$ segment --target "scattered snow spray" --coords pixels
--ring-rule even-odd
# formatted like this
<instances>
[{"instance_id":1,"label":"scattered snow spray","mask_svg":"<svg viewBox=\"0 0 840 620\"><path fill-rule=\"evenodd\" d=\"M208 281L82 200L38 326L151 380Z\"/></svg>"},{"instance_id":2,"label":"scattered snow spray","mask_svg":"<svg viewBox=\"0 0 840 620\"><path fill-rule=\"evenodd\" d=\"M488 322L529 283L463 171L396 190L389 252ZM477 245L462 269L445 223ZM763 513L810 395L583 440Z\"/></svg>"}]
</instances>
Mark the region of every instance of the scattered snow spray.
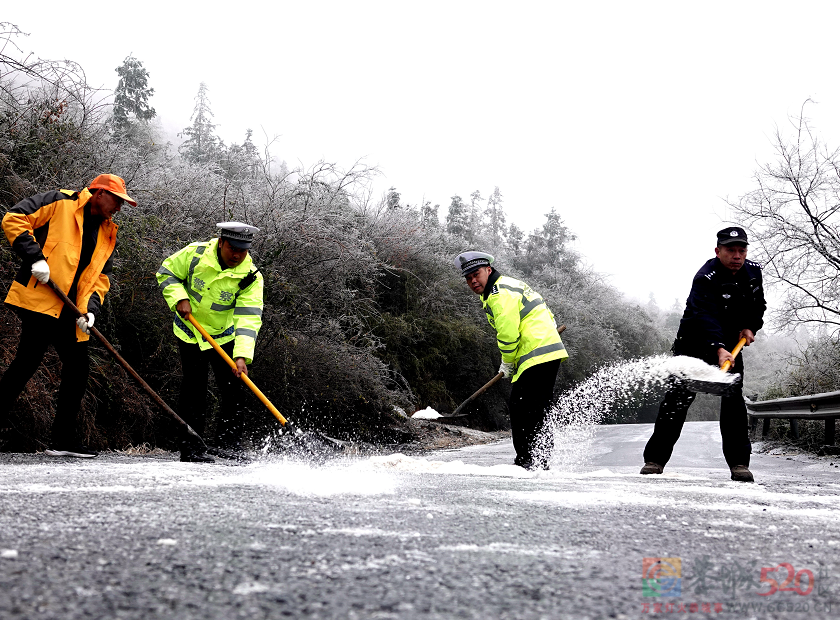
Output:
<instances>
[{"instance_id":1,"label":"scattered snow spray","mask_svg":"<svg viewBox=\"0 0 840 620\"><path fill-rule=\"evenodd\" d=\"M586 463L590 455L596 427L615 406L628 402L633 398L643 398L659 391L673 380L692 379L728 384L737 380L738 374L727 373L696 358L663 354L655 356L612 363L603 366L587 379L561 394L548 416L546 426L538 439L537 450L544 454L553 452L552 465L565 470L573 470Z\"/></svg>"}]
</instances>

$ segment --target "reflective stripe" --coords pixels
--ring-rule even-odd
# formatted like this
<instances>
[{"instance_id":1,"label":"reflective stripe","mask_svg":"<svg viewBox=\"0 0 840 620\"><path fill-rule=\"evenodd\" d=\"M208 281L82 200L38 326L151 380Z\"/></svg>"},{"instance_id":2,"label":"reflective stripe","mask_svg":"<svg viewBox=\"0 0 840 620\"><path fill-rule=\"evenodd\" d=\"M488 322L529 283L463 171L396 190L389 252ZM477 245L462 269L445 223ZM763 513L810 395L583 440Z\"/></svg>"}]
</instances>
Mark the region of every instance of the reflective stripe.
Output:
<instances>
[{"instance_id":1,"label":"reflective stripe","mask_svg":"<svg viewBox=\"0 0 840 620\"><path fill-rule=\"evenodd\" d=\"M518 338L514 341L508 342L497 339L498 344L507 345L517 344L520 340L520 338Z\"/></svg>"},{"instance_id":2,"label":"reflective stripe","mask_svg":"<svg viewBox=\"0 0 840 620\"><path fill-rule=\"evenodd\" d=\"M524 294L524 289L522 288L515 287L505 284L498 284L497 282L496 286L501 289L511 290L511 291L519 293L520 295Z\"/></svg>"},{"instance_id":3,"label":"reflective stripe","mask_svg":"<svg viewBox=\"0 0 840 620\"><path fill-rule=\"evenodd\" d=\"M162 266L158 269L157 273L173 277L177 279L180 281L175 274L171 271Z\"/></svg>"},{"instance_id":4,"label":"reflective stripe","mask_svg":"<svg viewBox=\"0 0 840 620\"><path fill-rule=\"evenodd\" d=\"M192 296L200 303L203 297L192 288L193 271L200 261L200 256L204 251L204 246L199 246L196 250L196 255L192 258L189 269L189 272L186 284L187 292Z\"/></svg>"},{"instance_id":5,"label":"reflective stripe","mask_svg":"<svg viewBox=\"0 0 840 620\"><path fill-rule=\"evenodd\" d=\"M187 326L181 319L177 313L178 312L174 313L175 318L174 320L174 324L188 335L191 339L195 340L195 335Z\"/></svg>"},{"instance_id":6,"label":"reflective stripe","mask_svg":"<svg viewBox=\"0 0 840 620\"><path fill-rule=\"evenodd\" d=\"M207 246L205 245L200 245L202 246L198 246L195 251L196 254L201 255L204 253Z\"/></svg>"},{"instance_id":7,"label":"reflective stripe","mask_svg":"<svg viewBox=\"0 0 840 620\"><path fill-rule=\"evenodd\" d=\"M490 316L494 316L492 309L489 305L488 305L484 307L484 309L485 313Z\"/></svg>"},{"instance_id":8,"label":"reflective stripe","mask_svg":"<svg viewBox=\"0 0 840 620\"><path fill-rule=\"evenodd\" d=\"M527 354L520 357L517 364L517 368L522 366L524 362L534 357L557 351L565 351L565 348L562 342L559 342L539 347L535 349Z\"/></svg>"},{"instance_id":9,"label":"reflective stripe","mask_svg":"<svg viewBox=\"0 0 840 620\"><path fill-rule=\"evenodd\" d=\"M524 319L533 309L545 303L543 299L538 297L531 301L525 303L520 311L520 320Z\"/></svg>"},{"instance_id":10,"label":"reflective stripe","mask_svg":"<svg viewBox=\"0 0 840 620\"><path fill-rule=\"evenodd\" d=\"M169 286L173 284L181 284L180 280L174 277L170 277L159 284L159 289L162 291Z\"/></svg>"},{"instance_id":11,"label":"reflective stripe","mask_svg":"<svg viewBox=\"0 0 840 620\"><path fill-rule=\"evenodd\" d=\"M236 336L247 336L256 339L257 335L257 331L252 329L244 328L236 328Z\"/></svg>"},{"instance_id":12,"label":"reflective stripe","mask_svg":"<svg viewBox=\"0 0 840 620\"><path fill-rule=\"evenodd\" d=\"M234 315L253 315L261 317L262 313L262 307L238 307L234 309Z\"/></svg>"},{"instance_id":13,"label":"reflective stripe","mask_svg":"<svg viewBox=\"0 0 840 620\"><path fill-rule=\"evenodd\" d=\"M210 309L214 311L227 311L233 308L233 304L224 305L215 303L212 303Z\"/></svg>"},{"instance_id":14,"label":"reflective stripe","mask_svg":"<svg viewBox=\"0 0 840 620\"><path fill-rule=\"evenodd\" d=\"M234 333L234 326L230 326L223 332L219 334L211 336L212 338L216 339L228 336Z\"/></svg>"},{"instance_id":15,"label":"reflective stripe","mask_svg":"<svg viewBox=\"0 0 840 620\"><path fill-rule=\"evenodd\" d=\"M514 353L517 349L517 347L512 348L514 349L501 349L500 347L500 352L503 353Z\"/></svg>"}]
</instances>

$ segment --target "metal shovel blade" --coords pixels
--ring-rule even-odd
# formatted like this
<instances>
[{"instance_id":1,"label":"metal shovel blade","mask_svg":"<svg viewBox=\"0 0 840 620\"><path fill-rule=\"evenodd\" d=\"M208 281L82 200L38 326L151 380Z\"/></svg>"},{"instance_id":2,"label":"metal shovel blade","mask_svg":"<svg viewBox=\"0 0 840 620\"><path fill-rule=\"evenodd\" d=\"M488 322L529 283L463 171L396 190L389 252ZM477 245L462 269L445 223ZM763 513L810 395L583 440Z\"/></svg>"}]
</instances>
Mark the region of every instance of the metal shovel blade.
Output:
<instances>
[{"instance_id":1,"label":"metal shovel blade","mask_svg":"<svg viewBox=\"0 0 840 620\"><path fill-rule=\"evenodd\" d=\"M693 392L699 392L722 396L727 396L735 393L741 388L742 384L741 376L737 374L737 379L731 383L699 380L697 379L681 378L674 377L672 380L674 385Z\"/></svg>"}]
</instances>

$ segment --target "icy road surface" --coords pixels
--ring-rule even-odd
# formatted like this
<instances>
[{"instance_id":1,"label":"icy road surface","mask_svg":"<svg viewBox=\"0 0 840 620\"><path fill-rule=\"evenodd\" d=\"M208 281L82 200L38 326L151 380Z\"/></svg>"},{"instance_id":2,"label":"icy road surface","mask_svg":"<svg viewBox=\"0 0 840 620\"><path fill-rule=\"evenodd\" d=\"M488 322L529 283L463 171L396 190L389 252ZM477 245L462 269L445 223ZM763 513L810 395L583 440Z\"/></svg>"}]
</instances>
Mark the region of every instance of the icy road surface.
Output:
<instances>
[{"instance_id":1,"label":"icy road surface","mask_svg":"<svg viewBox=\"0 0 840 620\"><path fill-rule=\"evenodd\" d=\"M513 466L511 442L432 454L422 460L399 455L336 461L319 468L280 460L244 466L186 464L158 458L109 455L90 461L54 459L40 455L0 455L0 619L150 618L608 618L612 617L833 618L840 616L840 468L840 457L753 456L756 485L732 483L721 455L716 423L688 423L664 476L637 475L651 425L599 427L592 437L578 439L577 454L589 453L589 462L559 464L553 471L533 475Z\"/></svg>"}]
</instances>

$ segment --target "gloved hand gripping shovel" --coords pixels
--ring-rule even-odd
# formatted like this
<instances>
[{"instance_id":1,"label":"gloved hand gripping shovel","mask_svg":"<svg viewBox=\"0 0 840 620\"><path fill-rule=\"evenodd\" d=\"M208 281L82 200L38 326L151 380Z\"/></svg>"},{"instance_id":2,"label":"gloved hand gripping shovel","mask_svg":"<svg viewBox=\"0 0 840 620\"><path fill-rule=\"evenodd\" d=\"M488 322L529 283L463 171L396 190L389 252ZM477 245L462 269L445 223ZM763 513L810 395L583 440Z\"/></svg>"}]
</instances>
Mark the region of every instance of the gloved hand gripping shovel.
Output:
<instances>
[{"instance_id":1,"label":"gloved hand gripping shovel","mask_svg":"<svg viewBox=\"0 0 840 620\"><path fill-rule=\"evenodd\" d=\"M288 419L283 416L246 374L242 373L240 378L279 421L291 437L297 441L301 447L314 456L318 456L307 443L300 440L302 433L296 429ZM237 370L236 363L231 358L198 322L190 313L185 316L205 339L227 363L232 369ZM318 438L322 443L326 443L334 450L344 449L339 443L318 433Z\"/></svg>"},{"instance_id":2,"label":"gloved hand gripping shovel","mask_svg":"<svg viewBox=\"0 0 840 620\"><path fill-rule=\"evenodd\" d=\"M695 379L689 377L681 376L674 378L675 383L682 387L694 392L702 392L711 394L724 396L729 394L738 389L741 384L741 377L734 381L718 381ZM746 338L741 338L732 351L733 358L737 357L746 343ZM720 366L720 370L724 373L728 372L732 364L728 359Z\"/></svg>"},{"instance_id":3,"label":"gloved hand gripping shovel","mask_svg":"<svg viewBox=\"0 0 840 620\"><path fill-rule=\"evenodd\" d=\"M189 435L191 435L206 451L207 447L203 440L192 427L183 420L175 411L171 409L161 397L150 387L95 327L90 327L90 333L95 336L119 363L141 386L153 399L158 404L180 424L184 427ZM76 306L63 291L52 280L48 280L48 285L57 295L74 313L77 319L83 315Z\"/></svg>"},{"instance_id":4,"label":"gloved hand gripping shovel","mask_svg":"<svg viewBox=\"0 0 840 620\"><path fill-rule=\"evenodd\" d=\"M500 372L457 407L451 414L443 415L444 418L462 417L468 414L462 413L462 410L470 403L500 380L504 375ZM566 329L566 325L562 325L557 328L558 334L562 333Z\"/></svg>"}]
</instances>

